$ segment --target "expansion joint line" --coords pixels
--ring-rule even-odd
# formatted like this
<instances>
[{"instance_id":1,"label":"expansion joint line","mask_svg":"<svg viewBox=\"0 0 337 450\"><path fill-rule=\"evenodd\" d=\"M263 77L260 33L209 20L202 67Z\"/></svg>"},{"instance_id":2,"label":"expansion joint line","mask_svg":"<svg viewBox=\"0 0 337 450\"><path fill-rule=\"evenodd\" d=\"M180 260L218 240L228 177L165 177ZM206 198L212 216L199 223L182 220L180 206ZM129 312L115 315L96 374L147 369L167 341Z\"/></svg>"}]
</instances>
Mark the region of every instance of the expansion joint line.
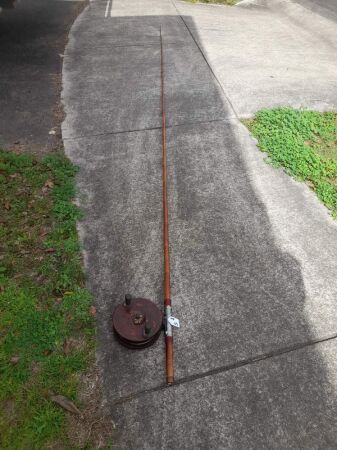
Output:
<instances>
[{"instance_id":1,"label":"expansion joint line","mask_svg":"<svg viewBox=\"0 0 337 450\"><path fill-rule=\"evenodd\" d=\"M143 396L144 395L164 390L168 388L174 388L180 385L190 383L205 378L213 376L246 366L258 363L262 361L287 354L293 353L299 350L315 346L315 345L335 340L337 337L337 333L324 338L313 340L301 343L294 344L290 346L275 350L271 352L257 355L231 364L222 366L178 379L176 379L173 386L168 386L164 384L159 385L152 388L142 390L128 396L124 396L112 402L110 406L116 406L133 400Z\"/></svg>"}]
</instances>

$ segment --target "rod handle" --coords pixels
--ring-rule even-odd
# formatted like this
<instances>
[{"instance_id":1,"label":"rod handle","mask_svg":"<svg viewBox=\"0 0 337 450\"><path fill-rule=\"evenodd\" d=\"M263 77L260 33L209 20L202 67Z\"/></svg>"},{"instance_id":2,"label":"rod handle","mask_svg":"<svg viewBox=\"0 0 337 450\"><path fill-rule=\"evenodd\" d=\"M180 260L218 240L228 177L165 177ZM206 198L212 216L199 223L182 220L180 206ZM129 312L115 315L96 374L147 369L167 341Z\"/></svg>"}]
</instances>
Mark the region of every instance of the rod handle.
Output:
<instances>
[{"instance_id":1,"label":"rod handle","mask_svg":"<svg viewBox=\"0 0 337 450\"><path fill-rule=\"evenodd\" d=\"M171 336L166 336L166 381L168 385L172 385L174 381L174 377L173 356L173 337Z\"/></svg>"}]
</instances>

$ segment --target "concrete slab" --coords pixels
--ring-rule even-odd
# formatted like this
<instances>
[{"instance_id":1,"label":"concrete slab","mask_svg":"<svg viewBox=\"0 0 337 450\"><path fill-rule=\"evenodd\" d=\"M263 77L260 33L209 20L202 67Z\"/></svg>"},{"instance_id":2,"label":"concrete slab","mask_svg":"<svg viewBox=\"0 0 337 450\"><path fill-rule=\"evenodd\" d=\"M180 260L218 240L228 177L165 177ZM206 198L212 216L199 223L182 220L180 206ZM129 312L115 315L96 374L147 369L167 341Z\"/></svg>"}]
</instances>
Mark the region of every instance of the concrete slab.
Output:
<instances>
[{"instance_id":1,"label":"concrete slab","mask_svg":"<svg viewBox=\"0 0 337 450\"><path fill-rule=\"evenodd\" d=\"M190 30L201 46L207 58L234 107L239 117L251 117L258 109L280 106L302 107L319 110L333 110L337 108L337 61L335 57L337 50L336 23L314 13L298 4L289 1L267 0L264 8L259 6L250 8L203 5L193 5L181 2L175 3Z\"/></svg>"},{"instance_id":2,"label":"concrete slab","mask_svg":"<svg viewBox=\"0 0 337 450\"><path fill-rule=\"evenodd\" d=\"M130 2L126 2L123 0L113 0L112 11L113 17L129 16L133 16L144 17L150 15L155 15L160 16L165 15L169 16L171 15L176 16L176 9L173 3L169 0L160 1L154 0L131 0Z\"/></svg>"},{"instance_id":3,"label":"concrete slab","mask_svg":"<svg viewBox=\"0 0 337 450\"><path fill-rule=\"evenodd\" d=\"M274 203L292 190L293 201L283 210L285 214L293 213L292 228L298 227L298 217L310 224L301 226L305 238L297 240L297 249L303 249L299 259L294 257L274 235L267 211L254 186L255 177L262 176L266 166L262 159L248 162L245 152L257 153L247 134L245 139L243 128L233 120L168 128L171 230L172 292L175 314L182 320L183 328L175 337L177 379L184 378L296 345L326 338L336 333L337 311L335 307L337 266L332 262L337 245L323 246L320 234L324 228L325 238L334 239L337 226L328 220L310 220L310 212L315 210L317 200L313 195L305 196L306 188L272 169L277 188L272 195ZM162 292L161 229L161 136L160 129L67 141L68 153L81 169L79 184L82 205L86 219L81 225L89 270L89 283L97 301L99 334L101 343L100 362L110 386L107 396L112 401L158 385L163 378L164 354L161 343L141 353L129 352L114 341L111 331L111 313L127 292L152 298L160 304ZM315 281L311 289L304 284L301 264L308 266Z\"/></svg>"},{"instance_id":4,"label":"concrete slab","mask_svg":"<svg viewBox=\"0 0 337 450\"><path fill-rule=\"evenodd\" d=\"M78 41L76 37L67 51L64 61L64 72L67 78L63 95L66 102L67 122L63 128L63 138L70 138L97 134L147 129L159 127L161 123L160 110L160 48L159 31L161 23L166 23L158 18L157 25L157 42L149 41L149 45L129 45L103 48L98 52L96 47L82 47L82 40ZM204 58L191 38L185 46L164 41L165 63L165 90L167 110L167 126L211 120L219 120L234 116L234 112L224 101L221 88L215 81ZM142 18L133 18L132 23L139 24L138 29L143 29ZM112 28L112 36L116 36L116 31ZM180 28L186 31L181 21ZM86 20L90 20L90 9L88 15ZM167 36L164 26L163 31ZM78 116L77 111L82 112Z\"/></svg>"},{"instance_id":5,"label":"concrete slab","mask_svg":"<svg viewBox=\"0 0 337 450\"><path fill-rule=\"evenodd\" d=\"M72 31L73 38L80 37L81 41L81 48L102 46L109 47L116 45L143 45L153 43L158 44L158 40L160 25L162 28L162 33L166 43L181 43L186 44L192 41L192 37L186 28L181 26L181 18L175 15L153 15L141 16L141 21L137 15L133 16L115 16L111 17L109 11L107 11L105 3L101 2L98 6L97 3L91 4L88 9L88 15L81 17ZM72 47L69 44L68 50Z\"/></svg>"},{"instance_id":6,"label":"concrete slab","mask_svg":"<svg viewBox=\"0 0 337 450\"><path fill-rule=\"evenodd\" d=\"M164 50L168 127L170 234L174 314L182 320L182 331L175 334L175 359L177 386L169 390L163 389L164 375L163 340L143 352L133 352L117 345L111 331L111 312L127 292L151 298L160 304L162 295L161 222L161 159L159 47L154 41L155 17L151 17L152 0L143 2L118 0L114 5L110 39L115 44L120 32L125 40L109 47L95 47L95 39L89 44L83 27L86 46L81 48L81 33L75 24L64 65L64 98L67 117L63 127L66 152L80 168L78 182L84 218L80 225L90 286L96 300L99 345L98 362L102 372L106 398L117 423L116 448L187 448L331 448L336 439L335 416L336 369L331 350L337 344L313 344L336 336L337 253L336 224L310 190L264 162L263 157L226 97L218 63L224 59L224 44L216 57L209 28L227 35L239 25L239 9L207 7L201 19L201 6L182 6L198 12L198 18L181 19L177 42L165 43ZM235 86L234 105L261 105L245 88L242 77ZM172 2L161 0L154 6L161 11L158 25L163 22L163 11L167 11L168 34L173 38ZM236 66L228 48L228 77L234 81L231 65L244 69L244 59ZM92 15L88 8L77 23L97 21L97 11ZM254 10L250 27L267 26ZM276 101L266 82L264 102ZM129 33L131 23L141 44L137 45ZM232 14L233 26L228 23L224 13ZM180 38L191 31L190 38L184 44ZM267 21L271 13L263 9L262 18ZM200 20L209 20L198 34ZM104 2L94 2L102 14ZM248 10L243 10L242 21L248 20ZM284 34L281 42L287 50L288 42ZM290 86L279 83L280 92ZM256 93L263 93L263 85L259 84ZM108 35L109 27L105 23L102 29ZM278 17L275 23L288 26ZM328 84L330 73L321 79ZM126 16L125 34L121 25ZM280 57L276 50L273 63ZM276 356L287 351L289 356Z\"/></svg>"},{"instance_id":7,"label":"concrete slab","mask_svg":"<svg viewBox=\"0 0 337 450\"><path fill-rule=\"evenodd\" d=\"M235 121L169 129L168 138L170 156L171 242L173 293L176 312L184 324L184 332L176 336L177 360L177 376L182 377L217 366L252 357L256 354L268 353L296 342L308 341L335 333L336 321L335 301L337 290L333 279L337 274L337 268L330 245L316 246L323 226L326 240L334 242L337 227L328 217L312 220L310 211L317 211L318 202L313 195L306 196L307 189L298 183L294 187L290 178L272 168L273 175L263 187L263 192L270 192L272 180L277 179L277 188L271 193L273 205L277 209L278 197L288 198L288 206L284 206L283 212L288 218L288 225L281 234L276 234L255 183L266 173L263 159L256 159L254 169L247 155L256 155L257 151L242 126ZM295 259L282 239L275 238L289 233L289 229L302 229L303 238L291 240L298 249ZM303 265L317 268L310 273L315 275L316 290L304 286L302 271ZM317 286L322 289L318 295Z\"/></svg>"},{"instance_id":8,"label":"concrete slab","mask_svg":"<svg viewBox=\"0 0 337 450\"><path fill-rule=\"evenodd\" d=\"M116 47L114 51L106 50L99 54L94 50L90 53L79 54L75 56L69 56L65 58L64 67L67 74L67 90L63 91L66 99L67 127L63 126L63 134L64 138L94 134L125 131L137 129L151 128L160 126L160 90L159 67L160 51L159 46L141 47L132 47Z\"/></svg>"},{"instance_id":9,"label":"concrete slab","mask_svg":"<svg viewBox=\"0 0 337 450\"><path fill-rule=\"evenodd\" d=\"M111 325L111 315L114 307L124 299L125 293L151 298L161 306L162 281L161 224L162 217L161 202L161 180L160 176L161 160L160 146L161 140L160 129L141 132L126 133L96 138L67 141L67 148L72 159L79 165L81 172L78 184L81 195L80 200L85 217L80 227L86 253L86 263L88 267L89 287L94 294L97 307L97 318L99 342L99 360L114 398L137 391L141 387L154 387L164 376L164 351L162 339L154 346L138 353L124 348L114 340Z\"/></svg>"},{"instance_id":10,"label":"concrete slab","mask_svg":"<svg viewBox=\"0 0 337 450\"><path fill-rule=\"evenodd\" d=\"M120 405L112 405L111 410L116 424L114 448L118 450L149 449L211 450L228 449L278 449L336 449L336 425L337 403L336 399L337 373L336 355L337 347L335 341L298 351L200 379L171 388L144 394ZM325 354L325 360L321 358L320 354Z\"/></svg>"},{"instance_id":11,"label":"concrete slab","mask_svg":"<svg viewBox=\"0 0 337 450\"><path fill-rule=\"evenodd\" d=\"M165 94L167 121L167 125L169 126L208 121L227 119L235 117L235 113L225 99L221 88L216 82L207 64L197 48L195 46L177 46L165 43L164 47L165 79Z\"/></svg>"}]
</instances>

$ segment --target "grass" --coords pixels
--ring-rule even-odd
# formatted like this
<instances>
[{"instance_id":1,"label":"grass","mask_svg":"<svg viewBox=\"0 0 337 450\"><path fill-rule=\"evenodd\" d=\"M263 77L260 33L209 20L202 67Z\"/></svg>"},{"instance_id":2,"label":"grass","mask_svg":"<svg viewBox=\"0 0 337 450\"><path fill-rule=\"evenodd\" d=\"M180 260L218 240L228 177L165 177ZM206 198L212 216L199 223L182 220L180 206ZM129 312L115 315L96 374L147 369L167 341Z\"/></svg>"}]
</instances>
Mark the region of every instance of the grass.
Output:
<instances>
[{"instance_id":1,"label":"grass","mask_svg":"<svg viewBox=\"0 0 337 450\"><path fill-rule=\"evenodd\" d=\"M255 119L244 122L251 132L258 140L258 146L262 151L267 153L272 164L285 169L288 174L299 180L304 181L314 190L319 198L331 212L333 217L337 219L337 114L332 112L323 113L287 108L277 108L269 110L263 110L257 113Z\"/></svg>"},{"instance_id":2,"label":"grass","mask_svg":"<svg viewBox=\"0 0 337 450\"><path fill-rule=\"evenodd\" d=\"M233 6L240 0L186 0L184 1L188 1L191 3L198 3L215 4L219 4Z\"/></svg>"},{"instance_id":3,"label":"grass","mask_svg":"<svg viewBox=\"0 0 337 450\"><path fill-rule=\"evenodd\" d=\"M55 155L39 160L31 156L0 151L0 354L0 449L41 449L52 448L53 443L58 442L60 448L72 448L67 438L64 409L51 401L51 395L62 395L75 402L77 398L79 373L86 369L93 355L94 341L94 319L90 311L91 298L84 285L80 248L76 230L76 222L80 216L78 208L73 204L75 167L63 156Z\"/></svg>"}]
</instances>

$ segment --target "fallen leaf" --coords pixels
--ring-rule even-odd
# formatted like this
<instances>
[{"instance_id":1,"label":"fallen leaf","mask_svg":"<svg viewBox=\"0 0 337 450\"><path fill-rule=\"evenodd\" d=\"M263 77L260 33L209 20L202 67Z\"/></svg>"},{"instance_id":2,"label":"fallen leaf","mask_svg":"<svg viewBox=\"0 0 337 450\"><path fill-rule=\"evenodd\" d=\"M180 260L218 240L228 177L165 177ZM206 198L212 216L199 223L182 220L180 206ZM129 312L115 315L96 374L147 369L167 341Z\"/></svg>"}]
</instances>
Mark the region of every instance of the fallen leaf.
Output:
<instances>
[{"instance_id":1,"label":"fallen leaf","mask_svg":"<svg viewBox=\"0 0 337 450\"><path fill-rule=\"evenodd\" d=\"M45 276L42 274L41 274L36 277L36 281L41 284L45 282Z\"/></svg>"},{"instance_id":2,"label":"fallen leaf","mask_svg":"<svg viewBox=\"0 0 337 450\"><path fill-rule=\"evenodd\" d=\"M13 179L17 178L19 174L17 173L9 175L9 178Z\"/></svg>"},{"instance_id":3,"label":"fallen leaf","mask_svg":"<svg viewBox=\"0 0 337 450\"><path fill-rule=\"evenodd\" d=\"M81 415L81 413L80 411L73 402L64 396L60 395L55 395L51 397L51 400L56 403L64 409L72 413L76 414Z\"/></svg>"},{"instance_id":4,"label":"fallen leaf","mask_svg":"<svg viewBox=\"0 0 337 450\"><path fill-rule=\"evenodd\" d=\"M10 363L14 365L16 365L19 361L20 360L19 356L12 356L10 359Z\"/></svg>"},{"instance_id":5,"label":"fallen leaf","mask_svg":"<svg viewBox=\"0 0 337 450\"><path fill-rule=\"evenodd\" d=\"M41 365L38 363L34 361L32 364L32 368L31 369L33 374L36 375L41 371Z\"/></svg>"},{"instance_id":6,"label":"fallen leaf","mask_svg":"<svg viewBox=\"0 0 337 450\"><path fill-rule=\"evenodd\" d=\"M65 342L64 340L63 347L63 351L65 354L69 354L71 349L70 342L66 340Z\"/></svg>"},{"instance_id":7,"label":"fallen leaf","mask_svg":"<svg viewBox=\"0 0 337 450\"><path fill-rule=\"evenodd\" d=\"M49 188L53 188L54 184L53 181L49 180L47 180L44 185L45 187Z\"/></svg>"},{"instance_id":8,"label":"fallen leaf","mask_svg":"<svg viewBox=\"0 0 337 450\"><path fill-rule=\"evenodd\" d=\"M93 305L91 305L89 309L90 314L93 316L97 315L96 314L96 307Z\"/></svg>"},{"instance_id":9,"label":"fallen leaf","mask_svg":"<svg viewBox=\"0 0 337 450\"><path fill-rule=\"evenodd\" d=\"M48 233L48 229L44 227L42 227L40 231L40 237L43 237L47 235Z\"/></svg>"},{"instance_id":10,"label":"fallen leaf","mask_svg":"<svg viewBox=\"0 0 337 450\"><path fill-rule=\"evenodd\" d=\"M9 202L7 201L4 202L4 207L6 210L10 210L11 208L11 206Z\"/></svg>"},{"instance_id":11,"label":"fallen leaf","mask_svg":"<svg viewBox=\"0 0 337 450\"><path fill-rule=\"evenodd\" d=\"M70 322L72 319L73 321L73 316L71 315L67 315L65 318L65 322L66 324Z\"/></svg>"}]
</instances>

